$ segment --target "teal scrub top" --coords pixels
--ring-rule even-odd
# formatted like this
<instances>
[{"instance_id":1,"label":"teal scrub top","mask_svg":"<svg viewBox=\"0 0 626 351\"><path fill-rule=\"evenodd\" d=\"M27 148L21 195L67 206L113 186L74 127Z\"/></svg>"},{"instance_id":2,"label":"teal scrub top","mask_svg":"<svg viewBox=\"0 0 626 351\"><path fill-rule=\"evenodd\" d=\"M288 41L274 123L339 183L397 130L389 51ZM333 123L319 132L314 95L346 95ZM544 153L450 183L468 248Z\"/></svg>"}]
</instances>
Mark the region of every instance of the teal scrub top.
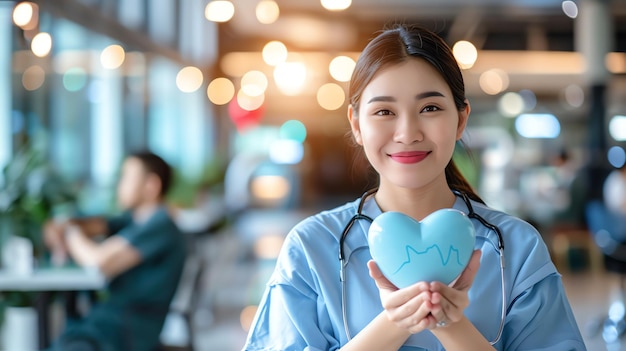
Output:
<instances>
[{"instance_id":1,"label":"teal scrub top","mask_svg":"<svg viewBox=\"0 0 626 351\"><path fill-rule=\"evenodd\" d=\"M85 333L95 340L103 351L116 350L153 351L159 343L159 336L172 299L177 287L182 271L186 254L184 241L181 233L164 208L160 208L144 223L135 223L130 213L125 213L107 221L109 233L124 237L141 254L142 260L138 265L112 279L108 285L107 299L95 306L83 320L68 329L67 334L76 336Z\"/></svg>"},{"instance_id":2,"label":"teal scrub top","mask_svg":"<svg viewBox=\"0 0 626 351\"><path fill-rule=\"evenodd\" d=\"M306 219L294 227L287 236L261 301L243 349L248 351L337 350L348 342L342 317L339 251L339 239L345 226L357 212L358 200L329 211L325 211ZM506 314L502 338L493 346L498 350L586 350L562 284L561 278L551 260L546 246L537 230L522 220L472 201L475 212L500 229L504 237ZM495 339L501 322L502 295L497 234L473 219L476 232L475 249L482 249L481 264L469 293L470 304L465 311L466 316L489 342ZM366 263L371 259L367 239L370 221L358 220L346 238L344 251L348 262L346 273L347 295L347 322L353 337L383 310L377 287L369 275ZM407 351L430 350L444 351L443 347L430 331L423 331L410 337L400 349ZM373 198L366 200L362 213L374 219L382 212ZM453 208L467 213L468 209L462 199L457 198Z\"/></svg>"}]
</instances>

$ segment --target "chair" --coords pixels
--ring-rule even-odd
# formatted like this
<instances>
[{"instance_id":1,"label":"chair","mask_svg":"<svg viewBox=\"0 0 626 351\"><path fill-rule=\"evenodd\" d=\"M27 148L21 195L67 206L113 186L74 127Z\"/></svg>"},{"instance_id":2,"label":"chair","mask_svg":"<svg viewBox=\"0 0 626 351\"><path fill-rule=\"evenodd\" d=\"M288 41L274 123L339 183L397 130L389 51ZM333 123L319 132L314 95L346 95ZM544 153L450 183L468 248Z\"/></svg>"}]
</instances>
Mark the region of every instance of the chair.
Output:
<instances>
[{"instance_id":1,"label":"chair","mask_svg":"<svg viewBox=\"0 0 626 351\"><path fill-rule=\"evenodd\" d=\"M186 259L180 281L169 310L161 335L161 342L160 351L194 351L194 340L193 313L197 308L199 297L201 279L204 271L204 261L196 254L189 254Z\"/></svg>"},{"instance_id":2,"label":"chair","mask_svg":"<svg viewBox=\"0 0 626 351\"><path fill-rule=\"evenodd\" d=\"M607 271L617 273L620 278L619 290L620 298L612 304L609 309L608 316L597 326L601 329L604 340L608 343L615 343L626 331L626 325L624 299L626 290L625 286L626 280L626 217L608 210L601 200L592 200L586 206L585 211L588 227L592 234L594 241L601 251L604 258L605 267Z\"/></svg>"}]
</instances>

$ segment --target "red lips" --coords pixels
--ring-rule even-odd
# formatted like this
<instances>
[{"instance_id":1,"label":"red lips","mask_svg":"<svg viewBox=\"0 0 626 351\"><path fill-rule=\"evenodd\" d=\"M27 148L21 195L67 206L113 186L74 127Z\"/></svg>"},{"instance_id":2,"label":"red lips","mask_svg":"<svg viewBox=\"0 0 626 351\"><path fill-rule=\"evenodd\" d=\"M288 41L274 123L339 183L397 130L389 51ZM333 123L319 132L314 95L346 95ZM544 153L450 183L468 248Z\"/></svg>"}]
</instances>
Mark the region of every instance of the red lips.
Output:
<instances>
[{"instance_id":1,"label":"red lips","mask_svg":"<svg viewBox=\"0 0 626 351\"><path fill-rule=\"evenodd\" d=\"M393 160L400 163L405 164L412 164L420 162L428 156L431 152L421 151L409 151L405 152L401 152L390 154L389 157Z\"/></svg>"}]
</instances>

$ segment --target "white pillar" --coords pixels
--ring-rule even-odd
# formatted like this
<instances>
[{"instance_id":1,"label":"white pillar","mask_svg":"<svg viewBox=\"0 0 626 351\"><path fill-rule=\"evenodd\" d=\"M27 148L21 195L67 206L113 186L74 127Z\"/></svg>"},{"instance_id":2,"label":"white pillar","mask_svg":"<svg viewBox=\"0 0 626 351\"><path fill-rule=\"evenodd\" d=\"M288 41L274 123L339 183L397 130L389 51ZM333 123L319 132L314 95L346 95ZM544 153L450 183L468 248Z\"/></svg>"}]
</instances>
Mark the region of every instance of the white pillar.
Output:
<instances>
[{"instance_id":1,"label":"white pillar","mask_svg":"<svg viewBox=\"0 0 626 351\"><path fill-rule=\"evenodd\" d=\"M575 42L576 50L582 54L586 65L585 76L587 83L591 85L605 84L610 77L610 73L606 67L605 60L607 54L613 50L613 31L612 18L607 0L584 0L579 2L579 13L575 23Z\"/></svg>"},{"instance_id":2,"label":"white pillar","mask_svg":"<svg viewBox=\"0 0 626 351\"><path fill-rule=\"evenodd\" d=\"M589 110L587 114L588 156L586 194L586 199L603 199L602 187L597 185L603 183L608 171L608 162L606 157L607 145L607 133L605 125L606 111L606 90L610 77L610 73L606 67L605 60L607 53L612 50L613 42L613 33L612 18L607 0L584 0L579 2L579 13L575 23L575 39L576 49L583 57L586 65L584 75L588 90Z\"/></svg>"}]
</instances>

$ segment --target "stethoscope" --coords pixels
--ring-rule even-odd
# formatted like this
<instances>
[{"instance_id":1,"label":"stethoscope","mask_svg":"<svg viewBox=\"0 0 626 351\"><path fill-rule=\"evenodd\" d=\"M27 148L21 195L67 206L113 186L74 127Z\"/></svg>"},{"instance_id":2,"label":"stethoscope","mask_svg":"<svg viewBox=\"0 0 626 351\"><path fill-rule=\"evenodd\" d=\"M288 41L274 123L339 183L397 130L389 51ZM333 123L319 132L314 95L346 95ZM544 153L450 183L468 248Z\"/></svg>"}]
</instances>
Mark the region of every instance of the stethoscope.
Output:
<instances>
[{"instance_id":1,"label":"stethoscope","mask_svg":"<svg viewBox=\"0 0 626 351\"><path fill-rule=\"evenodd\" d=\"M348 324L347 296L346 270L348 263L344 251L344 242L350 230L356 221L360 219L364 219L371 223L374 219L362 213L363 206L366 198L377 192L377 188L366 191L362 196L357 209L357 213L353 216L345 227L340 238L339 245L340 274L341 286L341 299L342 315L344 327L348 340L352 339ZM504 242L502 234L500 230L497 226L490 223L481 216L476 213L467 194L453 189L454 194L462 198L468 209L467 217L477 220L488 229L496 233L498 237L498 249L500 261L501 289L502 296L501 319L498 332L494 340L489 343L494 346L501 338L504 326L506 314L506 294L504 268L505 268L504 257Z\"/></svg>"}]
</instances>

